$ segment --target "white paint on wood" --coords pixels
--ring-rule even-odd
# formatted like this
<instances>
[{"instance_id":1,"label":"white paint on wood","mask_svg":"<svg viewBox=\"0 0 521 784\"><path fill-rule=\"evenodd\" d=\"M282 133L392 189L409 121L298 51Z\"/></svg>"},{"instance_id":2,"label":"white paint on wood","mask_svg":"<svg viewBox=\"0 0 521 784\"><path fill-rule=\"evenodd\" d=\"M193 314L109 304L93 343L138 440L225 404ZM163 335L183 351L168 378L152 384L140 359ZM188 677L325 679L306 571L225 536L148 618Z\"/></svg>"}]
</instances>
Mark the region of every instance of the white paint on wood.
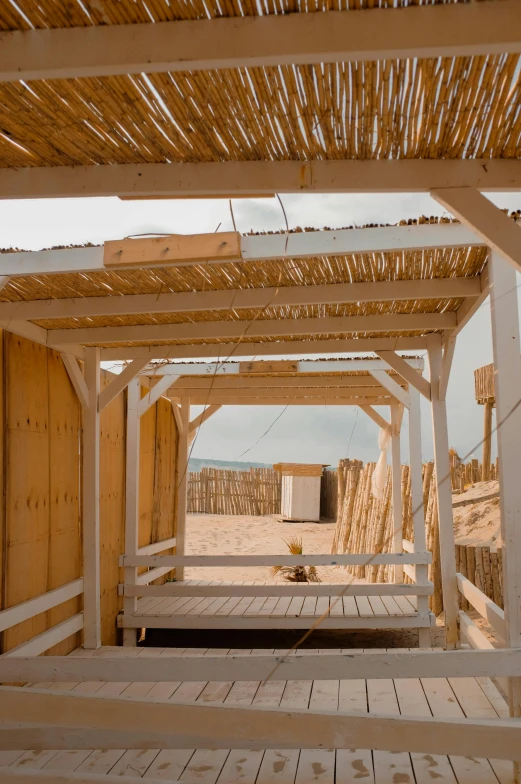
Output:
<instances>
[{"instance_id":1,"label":"white paint on wood","mask_svg":"<svg viewBox=\"0 0 521 784\"><path fill-rule=\"evenodd\" d=\"M359 407L368 416L382 429L388 429L391 427L390 423L386 420L370 405L361 404Z\"/></svg>"},{"instance_id":2,"label":"white paint on wood","mask_svg":"<svg viewBox=\"0 0 521 784\"><path fill-rule=\"evenodd\" d=\"M470 187L431 191L431 196L440 203L488 246L513 266L517 271L521 271L521 225L519 225L478 190Z\"/></svg>"},{"instance_id":3,"label":"white paint on wood","mask_svg":"<svg viewBox=\"0 0 521 784\"><path fill-rule=\"evenodd\" d=\"M66 352L62 352L61 356L71 382L79 399L81 404L84 408L89 406L89 392L82 371L79 366L76 357Z\"/></svg>"},{"instance_id":4,"label":"white paint on wood","mask_svg":"<svg viewBox=\"0 0 521 784\"><path fill-rule=\"evenodd\" d=\"M518 10L515 2L506 0L495 9L484 7L416 7L389 9L375 9L375 14L360 13L354 17L347 11L332 12L323 17L320 13L265 16L188 20L108 26L28 30L7 32L0 62L0 81L64 79L170 72L347 62L369 62L379 60L490 55L521 52L521 37L517 30Z\"/></svg>"},{"instance_id":5,"label":"white paint on wood","mask_svg":"<svg viewBox=\"0 0 521 784\"><path fill-rule=\"evenodd\" d=\"M415 543L415 553L390 553L324 554L314 554L292 555L285 553L273 555L184 555L164 556L160 555L138 556L127 554L120 556L120 566L167 566L171 567L188 566L206 566L210 567L223 566L272 566L280 564L289 566L306 565L324 566L329 565L357 565L422 564L426 565L432 562L432 555L429 551L418 549L422 541ZM418 520L420 515L414 507ZM178 547L179 545L179 530L178 532Z\"/></svg>"},{"instance_id":6,"label":"white paint on wood","mask_svg":"<svg viewBox=\"0 0 521 784\"><path fill-rule=\"evenodd\" d=\"M249 337L337 334L353 332L373 332L439 330L455 328L457 324L455 312L443 313L420 313L385 315L366 315L338 316L298 319L264 319L251 323L248 330ZM234 321L214 321L210 322L190 322L175 324L159 324L132 326L86 327L48 330L47 335L48 341L55 345L65 345L69 343L100 343L166 340L195 340L209 338L239 338L243 335L246 322Z\"/></svg>"},{"instance_id":7,"label":"white paint on wood","mask_svg":"<svg viewBox=\"0 0 521 784\"><path fill-rule=\"evenodd\" d=\"M320 500L321 476L282 476L281 505L281 514L283 519L320 522Z\"/></svg>"},{"instance_id":8,"label":"white paint on wood","mask_svg":"<svg viewBox=\"0 0 521 784\"><path fill-rule=\"evenodd\" d=\"M458 631L457 627L458 611L456 573L455 545L449 455L449 446L447 422L447 413L445 400L440 399L439 386L442 367L442 353L441 336L433 335L428 338L428 354L430 374L432 426L438 509L440 562L447 648L454 647L458 640Z\"/></svg>"},{"instance_id":9,"label":"white paint on wood","mask_svg":"<svg viewBox=\"0 0 521 784\"><path fill-rule=\"evenodd\" d=\"M521 651L512 649L496 649L491 646L484 652L461 650L453 651L412 649L408 651L396 650L363 652L359 649L341 653L331 651L326 655L310 651L294 654L260 652L253 657L244 654L192 656L170 655L166 657L126 656L84 657L80 656L8 658L0 658L0 682L120 682L161 682L171 680L189 682L265 681L276 668L276 681L307 680L335 680L467 677L492 677L499 675L521 676Z\"/></svg>"},{"instance_id":10,"label":"white paint on wood","mask_svg":"<svg viewBox=\"0 0 521 784\"><path fill-rule=\"evenodd\" d=\"M0 612L0 632L37 615L61 604L79 595L83 592L83 577L32 599L7 609Z\"/></svg>"},{"instance_id":11,"label":"white paint on wood","mask_svg":"<svg viewBox=\"0 0 521 784\"><path fill-rule=\"evenodd\" d=\"M31 656L38 656L69 637L84 628L84 613L79 613L56 625L5 653L2 655L6 657Z\"/></svg>"},{"instance_id":12,"label":"white paint on wood","mask_svg":"<svg viewBox=\"0 0 521 784\"><path fill-rule=\"evenodd\" d=\"M190 399L183 399L180 408L182 430L179 436L178 445L177 470L177 497L178 501L177 506L176 536L177 540L176 549L176 556L181 558L185 557L186 541L187 490L188 480L189 440L190 412ZM179 580L184 580L184 563L179 563L176 567L175 577ZM156 565L160 566L163 564L159 563Z\"/></svg>"},{"instance_id":13,"label":"white paint on wood","mask_svg":"<svg viewBox=\"0 0 521 784\"><path fill-rule=\"evenodd\" d=\"M168 566L164 567L159 567L151 569L144 573L137 576L136 581L136 585L143 586L171 572L174 567Z\"/></svg>"},{"instance_id":14,"label":"white paint on wood","mask_svg":"<svg viewBox=\"0 0 521 784\"><path fill-rule=\"evenodd\" d=\"M100 350L90 347L85 350L84 376L89 393L89 407L83 409L83 559L84 587L84 648L99 648L101 644L100 577L100 527L99 490L100 428L98 402L100 391Z\"/></svg>"},{"instance_id":15,"label":"white paint on wood","mask_svg":"<svg viewBox=\"0 0 521 784\"><path fill-rule=\"evenodd\" d=\"M409 397L407 391L403 389L395 379L388 375L388 373L384 370L372 370L371 374L394 398L406 408L409 408Z\"/></svg>"},{"instance_id":16,"label":"white paint on wood","mask_svg":"<svg viewBox=\"0 0 521 784\"><path fill-rule=\"evenodd\" d=\"M457 583L460 592L480 614L499 634L504 639L506 639L506 632L504 611L464 576L458 573L457 576Z\"/></svg>"},{"instance_id":17,"label":"white paint on wood","mask_svg":"<svg viewBox=\"0 0 521 784\"><path fill-rule=\"evenodd\" d=\"M189 423L189 433L192 434L206 421L215 413L222 407L219 405L210 405L204 409L202 413Z\"/></svg>"},{"instance_id":18,"label":"white paint on wood","mask_svg":"<svg viewBox=\"0 0 521 784\"><path fill-rule=\"evenodd\" d=\"M164 393L166 393L170 385L175 382L175 377L168 377L162 376L157 382L149 391L138 403L137 410L137 414L139 418L145 414L159 399Z\"/></svg>"},{"instance_id":19,"label":"white paint on wood","mask_svg":"<svg viewBox=\"0 0 521 784\"><path fill-rule=\"evenodd\" d=\"M521 484L518 477L519 447L521 440L521 408L520 403L521 373L519 321L516 272L498 253L492 251L489 263L491 290L491 311L495 393L496 399L499 470L501 533L503 546L503 589L506 629L506 645L521 649L521 528L519 524L521 516ZM521 679L509 679L509 699L511 715L521 717ZM519 777L519 762L515 773Z\"/></svg>"},{"instance_id":20,"label":"white paint on wood","mask_svg":"<svg viewBox=\"0 0 521 784\"><path fill-rule=\"evenodd\" d=\"M139 539L139 497L140 475L140 428L139 407L141 392L140 380L135 378L128 384L127 395L126 440L125 504L125 551L137 556ZM136 567L129 566L124 568L124 582L129 585L136 585L137 571ZM123 610L125 614L133 614L137 609L137 603L135 598L125 597L123 603ZM137 642L137 634L135 630L125 630L123 636L123 642L125 646L135 646Z\"/></svg>"},{"instance_id":21,"label":"white paint on wood","mask_svg":"<svg viewBox=\"0 0 521 784\"><path fill-rule=\"evenodd\" d=\"M176 313L276 306L280 307L357 302L392 301L461 297L470 298L479 296L481 290L479 277L344 283L304 286L272 287L210 291L167 292L156 294L51 299L0 303L0 319L32 320L162 313ZM285 257L290 258L359 252L367 246L370 251L416 248L453 246L453 240L465 239L464 246L477 241L471 232L457 224L433 225L309 232L292 234L248 235L241 238L243 261L249 261ZM64 250L0 254L2 264L9 265L9 256L20 256L17 267L25 270L25 274L42 274L38 267L40 258L45 262L52 252L56 268L64 266L69 256ZM71 271L80 272L81 256L71 260ZM100 252L98 269L104 269ZM158 265L169 266L169 261L161 260ZM94 255L85 253L86 264ZM289 249L283 251L287 240ZM51 271L64 272L63 268ZM214 263L224 263L221 258Z\"/></svg>"},{"instance_id":22,"label":"white paint on wood","mask_svg":"<svg viewBox=\"0 0 521 784\"><path fill-rule=\"evenodd\" d=\"M401 473L401 458L400 437L399 414L399 406L395 405L391 405L391 458L392 462L391 467L392 493L393 526L392 547L393 552L402 552L403 525L402 516ZM403 581L403 567L398 564L394 566L394 582L400 585Z\"/></svg>"},{"instance_id":23,"label":"white paint on wood","mask_svg":"<svg viewBox=\"0 0 521 784\"><path fill-rule=\"evenodd\" d=\"M372 338L318 340L254 342L243 342L212 344L164 345L153 345L137 347L121 347L103 348L101 356L104 361L127 360L145 358L149 361L156 359L182 359L213 358L218 359L231 356L238 358L285 356L301 356L305 354L344 354L350 352L370 352L378 349L395 350L419 350L426 349L426 337L404 337L390 338L381 336Z\"/></svg>"},{"instance_id":24,"label":"white paint on wood","mask_svg":"<svg viewBox=\"0 0 521 784\"><path fill-rule=\"evenodd\" d=\"M413 369L409 363L393 351L378 351L376 352L386 364L390 368L394 370L411 385L425 397L430 401L430 386L429 382Z\"/></svg>"},{"instance_id":25,"label":"white paint on wood","mask_svg":"<svg viewBox=\"0 0 521 784\"><path fill-rule=\"evenodd\" d=\"M171 538L147 545L138 548L136 554L141 555L153 555L176 546L176 537L171 537ZM162 587L161 585L156 587Z\"/></svg>"},{"instance_id":26,"label":"white paint on wood","mask_svg":"<svg viewBox=\"0 0 521 784\"><path fill-rule=\"evenodd\" d=\"M117 375L99 394L99 411L101 412L112 400L116 398L139 373L146 365L147 361L140 359L134 360Z\"/></svg>"},{"instance_id":27,"label":"white paint on wood","mask_svg":"<svg viewBox=\"0 0 521 784\"><path fill-rule=\"evenodd\" d=\"M381 715L298 709L287 710L276 708L225 706L150 700L146 698L111 698L88 694L64 693L27 688L0 687L0 718L3 722L24 723L30 715L32 724L48 727L55 725L57 715L63 728L94 728L107 731L141 731L144 735L158 733L157 748L161 748L166 734L185 741L188 748L304 748L370 748L376 750L416 752L510 759L515 759L521 743L521 723L509 719L461 720ZM10 732L23 738L24 728ZM0 729L0 738L7 731Z\"/></svg>"},{"instance_id":28,"label":"white paint on wood","mask_svg":"<svg viewBox=\"0 0 521 784\"><path fill-rule=\"evenodd\" d=\"M443 354L441 364L441 369L439 378L438 393L438 399L445 402L448 385L456 344L456 336L454 335L446 338L443 342Z\"/></svg>"},{"instance_id":29,"label":"white paint on wood","mask_svg":"<svg viewBox=\"0 0 521 784\"><path fill-rule=\"evenodd\" d=\"M165 585L143 586L119 586L123 595L145 597L214 596L239 597L252 596L274 597L341 596L347 593L351 596L390 596L415 595L419 592L425 595L433 594L433 584L430 582L421 586L413 586L409 584L375 583L332 584L322 583L294 583L250 584L207 581L176 581Z\"/></svg>"},{"instance_id":30,"label":"white paint on wood","mask_svg":"<svg viewBox=\"0 0 521 784\"><path fill-rule=\"evenodd\" d=\"M146 196L219 196L234 197L283 193L399 193L430 192L437 189L465 187L486 191L512 191L521 189L521 160L504 158L487 160L486 169L480 159L431 160L427 159L377 160L245 161L190 163L154 163L43 167L6 168L0 171L0 198L8 199L107 196L133 197Z\"/></svg>"}]
</instances>

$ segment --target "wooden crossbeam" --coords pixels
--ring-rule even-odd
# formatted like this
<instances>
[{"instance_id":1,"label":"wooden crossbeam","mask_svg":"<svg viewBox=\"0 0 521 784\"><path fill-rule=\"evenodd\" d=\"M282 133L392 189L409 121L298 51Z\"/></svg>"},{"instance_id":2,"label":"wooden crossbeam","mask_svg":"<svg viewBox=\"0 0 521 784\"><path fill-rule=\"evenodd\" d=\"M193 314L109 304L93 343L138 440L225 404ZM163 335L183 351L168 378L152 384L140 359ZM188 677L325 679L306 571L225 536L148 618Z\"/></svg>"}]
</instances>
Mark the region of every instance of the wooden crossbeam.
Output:
<instances>
[{"instance_id":1,"label":"wooden crossbeam","mask_svg":"<svg viewBox=\"0 0 521 784\"><path fill-rule=\"evenodd\" d=\"M391 426L389 422L376 411L374 409L371 405L364 404L360 404L359 406L361 410L375 422L380 428L385 429L390 429Z\"/></svg>"},{"instance_id":2,"label":"wooden crossbeam","mask_svg":"<svg viewBox=\"0 0 521 784\"><path fill-rule=\"evenodd\" d=\"M411 553L376 553L340 554L329 555L317 554L291 555L287 554L273 555L202 555L147 556L127 555L120 556L120 566L183 566L187 567L192 566L206 567L219 566L274 566L280 564L289 566L308 565L320 566L329 565L384 565L400 563L405 564L430 564L432 560L432 553L422 551Z\"/></svg>"},{"instance_id":3,"label":"wooden crossbeam","mask_svg":"<svg viewBox=\"0 0 521 784\"><path fill-rule=\"evenodd\" d=\"M233 197L279 193L358 193L384 192L395 193L429 192L435 189L467 187L485 191L509 191L521 189L521 159L489 159L484 167L482 160L431 160L427 159L375 160L259 161L183 163L108 164L102 165L13 168L0 169L0 198L29 198L109 196L159 196L182 197L233 195Z\"/></svg>"},{"instance_id":4,"label":"wooden crossbeam","mask_svg":"<svg viewBox=\"0 0 521 784\"><path fill-rule=\"evenodd\" d=\"M118 594L125 596L151 597L161 596L166 597L193 596L225 596L229 597L238 596L261 596L265 597L276 596L280 597L287 596L295 597L320 596L399 596L408 595L415 596L419 594L428 595L433 594L433 585L430 583L420 586L408 584L375 583L351 584L347 587L345 583L336 585L323 583L258 585L245 585L239 582L235 584L224 583L220 585L213 582L193 584L185 584L181 581L177 582L139 587L121 584L118 588ZM141 547L137 554L146 554L141 552Z\"/></svg>"},{"instance_id":5,"label":"wooden crossbeam","mask_svg":"<svg viewBox=\"0 0 521 784\"><path fill-rule=\"evenodd\" d=\"M472 720L374 715L294 709L290 710L180 703L133 698L113 698L73 693L63 693L27 688L0 687L0 721L23 725L29 716L31 724L51 729L58 722L65 731L63 742L74 735L78 744L78 728L127 732L131 735L139 731L147 748L168 748L183 742L185 748L362 748L388 751L515 759L521 744L521 722L514 720ZM5 737L9 737L11 748L27 748L27 736L25 727L14 729L0 729L0 748L5 748ZM156 733L156 743L148 741ZM164 746L165 736L171 738ZM30 725L27 729L30 736L32 729Z\"/></svg>"},{"instance_id":6,"label":"wooden crossbeam","mask_svg":"<svg viewBox=\"0 0 521 784\"><path fill-rule=\"evenodd\" d=\"M377 351L378 356L387 363L390 368L394 370L425 397L429 400L431 399L430 383L418 373L401 357L393 351Z\"/></svg>"},{"instance_id":7,"label":"wooden crossbeam","mask_svg":"<svg viewBox=\"0 0 521 784\"><path fill-rule=\"evenodd\" d=\"M155 345L136 347L129 346L105 348L101 348L101 356L103 361L126 360L142 358L148 361L163 359L175 360L182 359L212 358L223 361L230 357L236 359L244 357L301 356L305 354L322 354L326 353L343 354L350 352L370 352L378 349L395 350L423 350L427 348L426 337L400 338L377 337L366 338L292 341L288 340L256 342L211 343L180 345Z\"/></svg>"},{"instance_id":8,"label":"wooden crossbeam","mask_svg":"<svg viewBox=\"0 0 521 784\"><path fill-rule=\"evenodd\" d=\"M309 651L304 655L265 654L252 657L245 655L190 657L80 657L0 657L0 682L159 682L171 680L185 682L265 680L276 668L276 680L328 680L472 677L493 677L498 674L514 676L521 676L521 652L517 649L491 649L485 652L468 651L418 650L363 653L360 649L341 654L332 653L326 657Z\"/></svg>"},{"instance_id":9,"label":"wooden crossbeam","mask_svg":"<svg viewBox=\"0 0 521 784\"><path fill-rule=\"evenodd\" d=\"M201 424L206 421L223 406L219 405L210 405L200 414L190 422L189 427L189 434L193 434Z\"/></svg>"},{"instance_id":10,"label":"wooden crossbeam","mask_svg":"<svg viewBox=\"0 0 521 784\"><path fill-rule=\"evenodd\" d=\"M395 398L397 402L401 403L404 407L409 408L409 396L406 390L403 389L398 380L392 377L384 370L374 370L370 372L377 382L379 382L386 391Z\"/></svg>"},{"instance_id":11,"label":"wooden crossbeam","mask_svg":"<svg viewBox=\"0 0 521 784\"><path fill-rule=\"evenodd\" d=\"M61 357L75 391L82 406L87 408L89 405L89 391L83 375L83 373L78 364L76 357L66 352L62 352Z\"/></svg>"},{"instance_id":12,"label":"wooden crossbeam","mask_svg":"<svg viewBox=\"0 0 521 784\"><path fill-rule=\"evenodd\" d=\"M170 378L162 376L158 379L156 383L141 399L138 404L137 409L138 418L139 417L143 416L159 399L162 395L166 393L171 383L175 382L175 378Z\"/></svg>"},{"instance_id":13,"label":"wooden crossbeam","mask_svg":"<svg viewBox=\"0 0 521 784\"><path fill-rule=\"evenodd\" d=\"M144 73L209 70L215 69L393 59L481 55L521 52L516 2L505 0L491 6L438 7L387 9L373 9L357 14L348 11L321 13L222 18L207 20L99 26L82 28L31 30L6 33L0 63L0 81L94 77Z\"/></svg>"},{"instance_id":14,"label":"wooden crossbeam","mask_svg":"<svg viewBox=\"0 0 521 784\"><path fill-rule=\"evenodd\" d=\"M431 196L441 204L478 236L482 241L514 266L517 271L521 271L521 226L475 188L465 187L461 188L438 189L431 191Z\"/></svg>"},{"instance_id":15,"label":"wooden crossbeam","mask_svg":"<svg viewBox=\"0 0 521 784\"><path fill-rule=\"evenodd\" d=\"M321 387L307 387L299 385L294 387L268 388L247 386L243 388L218 389L208 388L209 395L208 399L219 398L225 401L228 396L237 399L265 399L269 401L271 397L285 398L289 401L303 399L313 402L313 398L329 399L350 397L373 398L389 397L390 393L382 387L371 386L367 387L336 387L330 388L325 385ZM188 398L192 400L204 398L205 390L189 387L188 388L170 389L168 393L171 398L179 399ZM405 391L396 385L402 393Z\"/></svg>"},{"instance_id":16,"label":"wooden crossbeam","mask_svg":"<svg viewBox=\"0 0 521 784\"><path fill-rule=\"evenodd\" d=\"M53 344L62 345L70 343L99 343L168 340L183 340L213 338L241 338L248 326L248 337L284 336L363 332L416 331L414 330L450 329L456 326L456 313L420 313L392 315L348 316L298 319L281 319L259 320L253 322L239 321L201 322L193 323L59 329L47 331L49 339Z\"/></svg>"},{"instance_id":17,"label":"wooden crossbeam","mask_svg":"<svg viewBox=\"0 0 521 784\"><path fill-rule=\"evenodd\" d=\"M116 397L117 397L148 363L143 359L135 359L116 376L104 389L100 391L99 396L98 408L100 412Z\"/></svg>"},{"instance_id":18,"label":"wooden crossbeam","mask_svg":"<svg viewBox=\"0 0 521 784\"><path fill-rule=\"evenodd\" d=\"M267 394L272 390L277 394L283 394L283 390L296 392L301 390L303 395L308 394L321 394L325 391L332 390L337 394L343 394L347 389L347 394L354 395L359 394L363 395L373 393L380 396L386 395L387 391L371 375L359 376L335 375L327 376L255 377L215 375L213 378L181 377L177 381L173 380L170 389L171 395L194 393L199 395L203 391L210 391L233 393L237 392ZM406 382L398 376L394 379L400 381L403 386ZM318 372L320 368L314 367L309 372Z\"/></svg>"},{"instance_id":19,"label":"wooden crossbeam","mask_svg":"<svg viewBox=\"0 0 521 784\"><path fill-rule=\"evenodd\" d=\"M174 313L251 308L303 306L317 304L338 304L356 302L394 301L478 296L481 291L479 277L471 278L457 278L337 284L272 288L243 289L220 291L204 291L152 294L36 300L24 302L0 302L0 319L34 320L162 313ZM321 246L321 256L330 245L339 256L339 247L327 242L329 232L322 232L316 243ZM31 261L34 274L40 274L37 269L39 254L51 252L35 252L27 260L27 267ZM399 239L387 241L382 237L377 244L399 244ZM362 237L359 242L351 240L349 244L356 251L362 243ZM438 224L442 228L454 226L459 229L457 224ZM14 254L0 254L3 264L6 257ZM356 232L385 230L360 229ZM392 232L403 227L389 227ZM375 244L377 240L365 242L370 245Z\"/></svg>"}]
</instances>

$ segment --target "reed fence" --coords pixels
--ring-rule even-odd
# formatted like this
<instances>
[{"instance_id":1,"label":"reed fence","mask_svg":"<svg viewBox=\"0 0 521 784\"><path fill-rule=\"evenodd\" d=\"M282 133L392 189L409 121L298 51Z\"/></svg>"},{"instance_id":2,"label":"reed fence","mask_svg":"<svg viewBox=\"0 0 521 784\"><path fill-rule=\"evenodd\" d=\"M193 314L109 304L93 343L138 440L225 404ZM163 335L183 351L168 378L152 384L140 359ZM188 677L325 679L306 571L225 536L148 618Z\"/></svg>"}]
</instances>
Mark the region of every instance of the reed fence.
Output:
<instances>
[{"instance_id":1,"label":"reed fence","mask_svg":"<svg viewBox=\"0 0 521 784\"><path fill-rule=\"evenodd\" d=\"M187 511L191 513L203 513L229 515L262 515L279 514L281 509L281 474L271 468L252 468L248 471L239 471L204 468L199 472L190 472L188 476L188 490Z\"/></svg>"},{"instance_id":2,"label":"reed fence","mask_svg":"<svg viewBox=\"0 0 521 784\"><path fill-rule=\"evenodd\" d=\"M450 463L451 485L453 491L458 492L463 492L469 486L486 478L488 480L499 479L498 460L488 466L488 473L484 468L483 464L477 459L472 459L467 463L463 463L458 456L454 449L450 449Z\"/></svg>"},{"instance_id":3,"label":"reed fence","mask_svg":"<svg viewBox=\"0 0 521 784\"><path fill-rule=\"evenodd\" d=\"M493 548L486 546L456 545L456 569L468 579L499 606L504 609L503 592L502 548ZM468 609L469 603L461 595L459 596L461 609Z\"/></svg>"},{"instance_id":4,"label":"reed fence","mask_svg":"<svg viewBox=\"0 0 521 784\"><path fill-rule=\"evenodd\" d=\"M320 514L321 518L336 520L338 512L338 472L335 470L325 470L322 475L321 487L320 510Z\"/></svg>"}]
</instances>

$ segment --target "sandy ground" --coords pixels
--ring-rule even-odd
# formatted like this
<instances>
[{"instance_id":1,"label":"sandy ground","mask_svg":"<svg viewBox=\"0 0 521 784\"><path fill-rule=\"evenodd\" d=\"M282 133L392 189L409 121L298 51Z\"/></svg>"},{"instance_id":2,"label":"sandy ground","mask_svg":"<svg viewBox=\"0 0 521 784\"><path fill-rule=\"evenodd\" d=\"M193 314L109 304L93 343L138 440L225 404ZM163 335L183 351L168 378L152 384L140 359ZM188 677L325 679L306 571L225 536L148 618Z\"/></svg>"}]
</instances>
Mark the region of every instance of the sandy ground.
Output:
<instances>
[{"instance_id":1,"label":"sandy ground","mask_svg":"<svg viewBox=\"0 0 521 784\"><path fill-rule=\"evenodd\" d=\"M330 554L335 526L333 521L319 524L309 523L283 523L270 516L260 516L202 515L191 514L187 515L186 555L237 554L282 554L287 552L285 541L295 536L302 538L304 554ZM234 567L196 567L185 569L185 579L230 580L272 580L269 567L234 566ZM335 583L352 582L353 578L341 567L316 567L322 581Z\"/></svg>"},{"instance_id":2,"label":"sandy ground","mask_svg":"<svg viewBox=\"0 0 521 784\"><path fill-rule=\"evenodd\" d=\"M485 482L479 482L468 488L465 493L453 495L455 539L458 544L465 544L475 546L501 546L499 507L499 484L497 480Z\"/></svg>"}]
</instances>

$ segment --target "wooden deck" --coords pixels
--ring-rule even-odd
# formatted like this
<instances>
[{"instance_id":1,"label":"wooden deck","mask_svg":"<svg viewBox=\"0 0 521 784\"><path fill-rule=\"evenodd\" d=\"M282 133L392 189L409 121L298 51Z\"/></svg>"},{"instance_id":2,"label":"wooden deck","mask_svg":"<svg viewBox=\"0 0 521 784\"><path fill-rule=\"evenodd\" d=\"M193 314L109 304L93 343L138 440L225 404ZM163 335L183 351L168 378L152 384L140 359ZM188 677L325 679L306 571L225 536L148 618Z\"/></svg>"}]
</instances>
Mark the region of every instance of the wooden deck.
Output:
<instances>
[{"instance_id":1,"label":"wooden deck","mask_svg":"<svg viewBox=\"0 0 521 784\"><path fill-rule=\"evenodd\" d=\"M317 619L327 614L321 622L321 629L358 629L425 628L435 624L435 619L431 612L417 612L415 596L389 595L353 595L356 586L345 586L347 595L343 596L314 595L306 596L306 591L318 589L294 584L286 585L258 582L233 582L193 580L172 584L172 591L181 591L183 595L158 596L138 599L136 612L132 615L119 615L118 626L126 628L245 629L303 629L311 627ZM270 591L285 590L304 595L268 595ZM215 588L215 595L208 595L209 586ZM252 595L244 595L252 586ZM206 593L197 596L198 589ZM328 592L328 586L323 585L324 592ZM261 595L263 586L267 595Z\"/></svg>"},{"instance_id":2,"label":"wooden deck","mask_svg":"<svg viewBox=\"0 0 521 784\"><path fill-rule=\"evenodd\" d=\"M71 772L183 782L187 784L333 784L447 784L513 784L512 763L493 760L360 750L270 750L262 751L228 750L99 750L0 752L0 766L30 770ZM91 683L56 683L49 687L63 691L86 692L109 696L145 696L171 700L233 705L354 711L416 716L493 719L508 716L507 706L493 683L487 678L420 679L378 680L233 682ZM208 649L119 648L102 649L89 655L120 657L150 657L242 654L252 656L273 651ZM72 655L88 656L84 650L77 650ZM325 650L319 653L326 655L340 652ZM50 684L35 684L47 689Z\"/></svg>"}]
</instances>

